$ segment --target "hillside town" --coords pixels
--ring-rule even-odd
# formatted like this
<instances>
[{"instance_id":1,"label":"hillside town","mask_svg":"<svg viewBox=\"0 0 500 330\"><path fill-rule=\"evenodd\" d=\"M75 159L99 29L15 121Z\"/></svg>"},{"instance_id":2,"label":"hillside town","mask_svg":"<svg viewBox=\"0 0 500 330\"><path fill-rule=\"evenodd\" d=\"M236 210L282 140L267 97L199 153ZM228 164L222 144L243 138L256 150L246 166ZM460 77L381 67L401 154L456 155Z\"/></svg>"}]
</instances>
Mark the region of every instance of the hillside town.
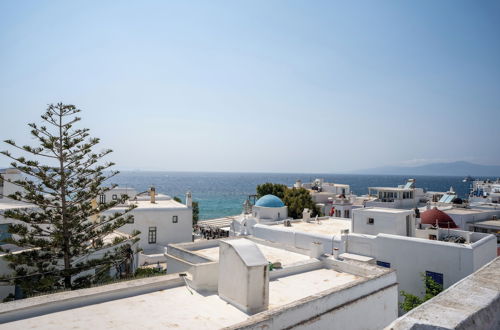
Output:
<instances>
[{"instance_id":1,"label":"hillside town","mask_svg":"<svg viewBox=\"0 0 500 330\"><path fill-rule=\"evenodd\" d=\"M132 211L134 220L114 232L109 239L130 237L137 230L141 238L132 244L130 256L109 273L111 277L125 279L139 269L156 269L157 276L126 280L78 290L24 298L21 288L6 279L1 285L1 298L14 297L0 306L0 322L11 328L49 327L54 322L62 322L73 327L135 328L141 326L196 328L284 328L301 326L325 328L332 321L341 328L366 329L406 329L422 322L431 326L455 327L459 324L487 319L494 324L499 316L490 314L498 305L498 277L492 275L483 283L484 273L497 274L500 270L500 232L499 181L473 181L468 200L460 199L453 191L429 192L419 188L414 178L396 187L371 187L366 195L353 195L348 185L316 180L310 183L296 182L290 189L306 189L321 213L313 217L310 209L304 209L301 218L288 217L288 208L279 197L270 194L260 197L253 203L249 197L243 204L241 215L218 219L204 220L192 225L192 193L186 192L185 205L151 188L144 193L125 187L115 187L99 197L99 203L129 197L102 215L112 214L133 203L136 207ZM465 284L487 292L480 301L465 299L447 307L448 318L442 320L427 307L446 295L457 295ZM11 182L24 179L17 169L6 169L1 172L2 180L0 206L2 213L9 209L34 207L7 198L20 188ZM406 293L419 296L428 289L423 277L432 279L444 292L408 313L402 309ZM16 220L0 217L2 242L9 238L9 228ZM4 278L11 272L7 262L0 256L0 272ZM6 244L1 247L11 253L23 253L23 248ZM426 315L425 320L417 318L420 312ZM351 317L363 313L363 318ZM140 315L150 315L146 321ZM97 217L88 221L101 221Z\"/></svg>"},{"instance_id":2,"label":"hillside town","mask_svg":"<svg viewBox=\"0 0 500 330\"><path fill-rule=\"evenodd\" d=\"M323 330L500 330L500 0L343 1L331 0L175 1L171 0L121 1L0 0L0 330L154 330L158 329Z\"/></svg>"}]
</instances>

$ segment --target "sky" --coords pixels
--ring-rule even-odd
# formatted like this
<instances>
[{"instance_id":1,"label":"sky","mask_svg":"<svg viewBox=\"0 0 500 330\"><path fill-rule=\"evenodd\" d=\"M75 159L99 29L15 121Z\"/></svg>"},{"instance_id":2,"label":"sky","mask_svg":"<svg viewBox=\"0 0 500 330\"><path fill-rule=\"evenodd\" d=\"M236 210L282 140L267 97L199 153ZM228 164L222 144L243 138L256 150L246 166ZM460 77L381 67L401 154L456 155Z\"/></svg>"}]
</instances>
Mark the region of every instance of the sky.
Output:
<instances>
[{"instance_id":1,"label":"sky","mask_svg":"<svg viewBox=\"0 0 500 330\"><path fill-rule=\"evenodd\" d=\"M463 160L481 164L500 165L500 2L496 1L96 1L41 1L0 1L0 140L12 139L21 144L34 144L26 123L41 122L40 116L49 103L64 102L82 108L80 127L90 128L92 136L102 139L98 147L115 150L107 158L123 170L204 171L336 173L388 165L412 165ZM8 165L8 159L0 156L0 167ZM9 149L3 143L0 150Z\"/></svg>"}]
</instances>

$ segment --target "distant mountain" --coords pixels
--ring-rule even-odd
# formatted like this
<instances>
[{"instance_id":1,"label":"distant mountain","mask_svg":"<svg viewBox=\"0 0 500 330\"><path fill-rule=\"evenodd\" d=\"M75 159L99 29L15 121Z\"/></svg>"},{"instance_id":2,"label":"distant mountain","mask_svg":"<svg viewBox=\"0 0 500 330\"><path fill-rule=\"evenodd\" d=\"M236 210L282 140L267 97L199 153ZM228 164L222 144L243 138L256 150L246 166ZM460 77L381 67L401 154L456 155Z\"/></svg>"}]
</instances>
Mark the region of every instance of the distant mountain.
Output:
<instances>
[{"instance_id":1,"label":"distant mountain","mask_svg":"<svg viewBox=\"0 0 500 330\"><path fill-rule=\"evenodd\" d=\"M358 174L404 175L425 175L448 176L462 176L495 177L500 177L500 166L496 165L485 165L475 164L463 161L456 161L458 162L442 163L436 163L412 167L396 166L390 166L359 170L353 173Z\"/></svg>"}]
</instances>

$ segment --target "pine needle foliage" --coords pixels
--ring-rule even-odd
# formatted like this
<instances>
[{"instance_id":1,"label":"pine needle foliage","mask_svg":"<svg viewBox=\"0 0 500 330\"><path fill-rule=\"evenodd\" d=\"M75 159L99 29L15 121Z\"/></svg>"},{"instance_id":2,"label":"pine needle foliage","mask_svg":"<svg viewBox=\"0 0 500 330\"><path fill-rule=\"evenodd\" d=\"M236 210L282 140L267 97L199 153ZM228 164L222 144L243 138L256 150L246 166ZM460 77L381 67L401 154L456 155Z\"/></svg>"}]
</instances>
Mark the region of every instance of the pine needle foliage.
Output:
<instances>
[{"instance_id":1,"label":"pine needle foliage","mask_svg":"<svg viewBox=\"0 0 500 330\"><path fill-rule=\"evenodd\" d=\"M98 197L115 187L103 185L106 180L119 173L110 169L115 164L110 162L104 163L101 159L113 151L108 149L97 152L93 151L100 139L89 137L89 128L77 129L72 127L82 119L76 115L81 111L74 106L59 103L49 105L46 111L41 117L44 123L40 126L34 123L28 124L37 146L18 145L12 140L3 141L13 149L35 159L29 159L24 156L15 156L8 151L0 152L12 160L11 166L26 174L26 178L12 182L20 187L20 192L5 197L28 204L26 208L10 209L3 213L4 217L15 220L8 230L13 235L7 242L26 249L21 253L8 253L6 257L13 272L10 280L21 287L26 295L62 289L72 289L80 287L78 277L89 278L89 274L100 274L99 270L117 267L133 255L131 247L138 239L138 232L125 239L110 239L110 235L117 229L132 221L132 215L128 214L135 206L127 206L124 211L114 213L109 216L100 216L101 213L125 202L126 196L119 200L97 204Z\"/></svg>"}]
</instances>

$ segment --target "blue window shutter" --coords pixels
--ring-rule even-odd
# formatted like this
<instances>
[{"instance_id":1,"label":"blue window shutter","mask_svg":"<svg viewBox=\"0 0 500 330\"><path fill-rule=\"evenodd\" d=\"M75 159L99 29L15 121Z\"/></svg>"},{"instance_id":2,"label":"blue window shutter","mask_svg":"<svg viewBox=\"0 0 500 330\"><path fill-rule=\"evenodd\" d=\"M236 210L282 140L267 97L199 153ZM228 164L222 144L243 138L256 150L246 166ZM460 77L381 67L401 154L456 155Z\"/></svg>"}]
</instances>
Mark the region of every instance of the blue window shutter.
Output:
<instances>
[{"instance_id":1,"label":"blue window shutter","mask_svg":"<svg viewBox=\"0 0 500 330\"><path fill-rule=\"evenodd\" d=\"M443 280L443 275L442 273L438 273L429 271L426 271L426 276L432 278L434 281L442 286L443 286L444 281Z\"/></svg>"},{"instance_id":2,"label":"blue window shutter","mask_svg":"<svg viewBox=\"0 0 500 330\"><path fill-rule=\"evenodd\" d=\"M378 266L384 267L386 268L390 268L391 266L389 262L386 262L377 260L377 262L376 262Z\"/></svg>"}]
</instances>

